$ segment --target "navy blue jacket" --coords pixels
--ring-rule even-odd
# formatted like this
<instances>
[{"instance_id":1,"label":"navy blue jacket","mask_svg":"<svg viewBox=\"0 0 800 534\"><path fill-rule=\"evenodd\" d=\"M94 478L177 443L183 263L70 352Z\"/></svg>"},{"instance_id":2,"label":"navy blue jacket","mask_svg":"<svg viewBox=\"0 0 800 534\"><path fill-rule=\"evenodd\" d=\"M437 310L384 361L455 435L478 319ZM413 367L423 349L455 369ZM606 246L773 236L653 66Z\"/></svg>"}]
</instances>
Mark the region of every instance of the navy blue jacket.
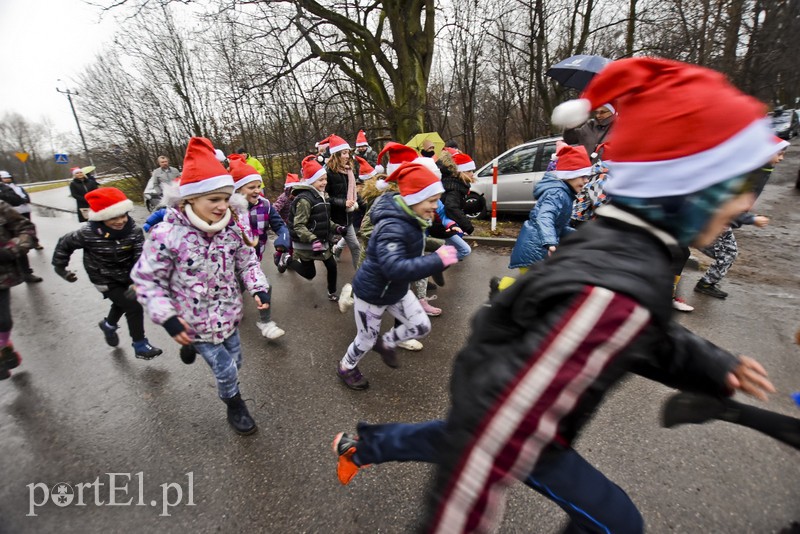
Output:
<instances>
[{"instance_id":1,"label":"navy blue jacket","mask_svg":"<svg viewBox=\"0 0 800 534\"><path fill-rule=\"evenodd\" d=\"M573 203L576 193L568 184L549 173L534 187L534 196L537 202L523 226L512 251L509 268L527 267L547 257L547 250L549 246L558 245L561 237L574 230L569 224Z\"/></svg>"},{"instance_id":2,"label":"navy blue jacket","mask_svg":"<svg viewBox=\"0 0 800 534\"><path fill-rule=\"evenodd\" d=\"M375 201L370 211L370 218L374 227L367 246L366 258L357 272L353 281L354 294L360 299L374 305L391 305L401 300L408 291L410 282L425 278L445 268L437 253L423 256L427 224L416 216L409 213L399 204L400 195L383 195Z\"/></svg>"}]
</instances>

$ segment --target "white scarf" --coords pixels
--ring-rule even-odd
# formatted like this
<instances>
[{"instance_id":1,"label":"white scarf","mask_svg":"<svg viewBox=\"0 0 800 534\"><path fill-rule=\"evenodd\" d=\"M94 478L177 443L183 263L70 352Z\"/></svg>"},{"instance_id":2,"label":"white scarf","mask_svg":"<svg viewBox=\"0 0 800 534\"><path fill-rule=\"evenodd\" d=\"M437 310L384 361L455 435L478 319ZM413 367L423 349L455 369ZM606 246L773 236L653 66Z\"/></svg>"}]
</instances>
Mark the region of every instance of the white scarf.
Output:
<instances>
[{"instance_id":1,"label":"white scarf","mask_svg":"<svg viewBox=\"0 0 800 534\"><path fill-rule=\"evenodd\" d=\"M191 224L200 230L210 234L216 233L224 229L228 224L231 217L231 213L230 209L226 210L225 215L218 222L211 224L207 223L194 213L189 202L184 206L185 213Z\"/></svg>"}]
</instances>

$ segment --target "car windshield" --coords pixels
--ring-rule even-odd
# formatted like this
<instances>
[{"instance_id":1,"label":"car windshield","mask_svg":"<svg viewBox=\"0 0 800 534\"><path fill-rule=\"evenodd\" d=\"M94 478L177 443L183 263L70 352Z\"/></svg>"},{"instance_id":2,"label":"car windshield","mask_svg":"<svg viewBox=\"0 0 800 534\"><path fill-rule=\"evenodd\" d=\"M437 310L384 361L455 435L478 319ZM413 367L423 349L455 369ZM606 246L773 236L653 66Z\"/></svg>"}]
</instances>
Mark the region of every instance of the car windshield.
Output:
<instances>
[{"instance_id":1,"label":"car windshield","mask_svg":"<svg viewBox=\"0 0 800 534\"><path fill-rule=\"evenodd\" d=\"M792 114L785 112L775 112L771 119L773 125L785 124L790 122Z\"/></svg>"}]
</instances>

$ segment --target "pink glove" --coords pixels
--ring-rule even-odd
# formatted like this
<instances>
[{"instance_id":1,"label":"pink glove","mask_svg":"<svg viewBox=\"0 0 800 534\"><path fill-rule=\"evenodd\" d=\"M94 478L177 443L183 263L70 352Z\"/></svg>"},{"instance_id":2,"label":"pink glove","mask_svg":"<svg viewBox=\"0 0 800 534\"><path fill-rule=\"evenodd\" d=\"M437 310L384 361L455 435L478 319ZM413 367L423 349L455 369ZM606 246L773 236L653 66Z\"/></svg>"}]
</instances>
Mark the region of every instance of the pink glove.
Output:
<instances>
[{"instance_id":1,"label":"pink glove","mask_svg":"<svg viewBox=\"0 0 800 534\"><path fill-rule=\"evenodd\" d=\"M447 267L458 262L457 253L455 247L448 245L444 245L436 250L435 253L439 256L443 263L445 267Z\"/></svg>"},{"instance_id":2,"label":"pink glove","mask_svg":"<svg viewBox=\"0 0 800 534\"><path fill-rule=\"evenodd\" d=\"M321 241L317 240L312 243L312 250L315 252L321 252L325 250L324 244Z\"/></svg>"}]
</instances>

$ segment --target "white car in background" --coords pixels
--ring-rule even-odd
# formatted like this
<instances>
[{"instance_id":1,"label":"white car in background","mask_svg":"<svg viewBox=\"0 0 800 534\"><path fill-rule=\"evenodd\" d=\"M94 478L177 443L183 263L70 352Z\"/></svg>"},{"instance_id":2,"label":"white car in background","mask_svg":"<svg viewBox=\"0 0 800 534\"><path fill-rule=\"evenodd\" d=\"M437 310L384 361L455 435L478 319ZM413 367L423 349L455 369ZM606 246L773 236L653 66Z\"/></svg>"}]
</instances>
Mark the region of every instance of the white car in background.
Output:
<instances>
[{"instance_id":1,"label":"white car in background","mask_svg":"<svg viewBox=\"0 0 800 534\"><path fill-rule=\"evenodd\" d=\"M534 205L533 190L536 183L542 178L551 159L556 150L556 143L562 137L549 137L527 142L517 146L498 156L497 205L497 213L528 213ZM484 217L491 212L492 186L492 160L475 172L475 182L471 185L465 212L468 217Z\"/></svg>"}]
</instances>

